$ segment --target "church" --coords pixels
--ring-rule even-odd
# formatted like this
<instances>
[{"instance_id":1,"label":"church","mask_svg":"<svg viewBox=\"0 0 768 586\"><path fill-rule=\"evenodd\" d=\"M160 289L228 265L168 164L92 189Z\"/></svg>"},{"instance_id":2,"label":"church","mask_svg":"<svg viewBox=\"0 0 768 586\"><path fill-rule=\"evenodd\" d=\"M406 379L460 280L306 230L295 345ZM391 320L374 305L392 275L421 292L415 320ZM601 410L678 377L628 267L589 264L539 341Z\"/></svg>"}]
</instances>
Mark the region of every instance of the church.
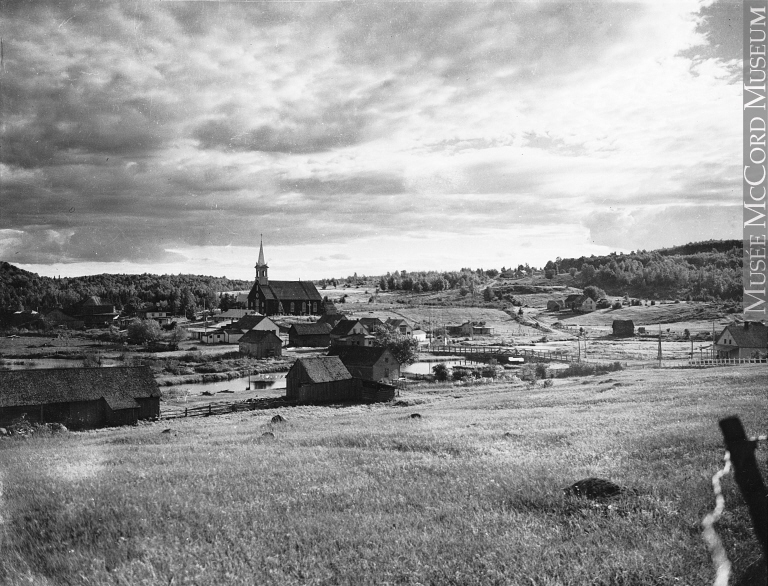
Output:
<instances>
[{"instance_id":1,"label":"church","mask_svg":"<svg viewBox=\"0 0 768 586\"><path fill-rule=\"evenodd\" d=\"M292 315L318 315L323 313L323 303L322 298L313 283L305 281L275 281L268 278L268 266L264 260L263 241L260 245L258 261L255 267L256 271L256 280L248 296L248 309L253 309L264 315L287 314Z\"/></svg>"}]
</instances>

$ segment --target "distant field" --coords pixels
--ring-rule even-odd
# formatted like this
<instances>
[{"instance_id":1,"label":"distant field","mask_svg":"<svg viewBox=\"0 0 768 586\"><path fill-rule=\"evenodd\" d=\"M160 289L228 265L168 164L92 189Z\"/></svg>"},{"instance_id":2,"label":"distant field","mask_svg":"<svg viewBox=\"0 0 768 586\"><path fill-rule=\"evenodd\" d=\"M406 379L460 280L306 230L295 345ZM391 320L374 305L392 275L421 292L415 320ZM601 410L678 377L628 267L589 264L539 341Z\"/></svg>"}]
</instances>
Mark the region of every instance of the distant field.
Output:
<instances>
[{"instance_id":1,"label":"distant field","mask_svg":"<svg viewBox=\"0 0 768 586\"><path fill-rule=\"evenodd\" d=\"M710 478L722 464L723 448L717 420L738 413L751 434L768 430L763 366L705 370L624 371L600 377L558 380L548 390L509 383L476 387L426 386L406 391L400 399L410 406L303 407L279 409L287 423L271 425L272 410L30 439L0 441L0 473L2 477L0 584L198 584L374 584L689 585L712 584L713 570L701 538L700 520L714 505ZM717 527L737 573L759 554L745 508L730 477L723 479L727 511ZM588 476L602 477L639 491L604 505L563 495L562 488ZM764 448L758 459L766 476Z\"/></svg>"}]
</instances>

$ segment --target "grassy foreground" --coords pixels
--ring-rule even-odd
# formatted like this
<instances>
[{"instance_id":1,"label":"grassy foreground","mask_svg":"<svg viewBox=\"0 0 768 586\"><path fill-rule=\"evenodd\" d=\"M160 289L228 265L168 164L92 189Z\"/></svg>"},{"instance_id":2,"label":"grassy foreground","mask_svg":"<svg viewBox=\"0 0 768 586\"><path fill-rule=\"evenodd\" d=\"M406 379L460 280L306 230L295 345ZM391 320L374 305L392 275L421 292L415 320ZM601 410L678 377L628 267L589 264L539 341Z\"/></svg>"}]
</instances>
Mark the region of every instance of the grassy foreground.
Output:
<instances>
[{"instance_id":1,"label":"grassy foreground","mask_svg":"<svg viewBox=\"0 0 768 586\"><path fill-rule=\"evenodd\" d=\"M0 441L0 584L358 584L695 585L712 583L713 570L700 535L700 520L714 504L710 478L722 463L723 449L717 419L737 413L751 434L768 430L764 366L738 369L635 371L557 381L551 389L504 385L415 389L403 394L411 406L298 407L279 411L288 421L271 425L272 410L117 429ZM725 478L726 513L718 526L736 573L756 557L759 550L733 479ZM600 476L639 491L605 504L564 496L561 488L588 476ZM764 446L757 459L766 462Z\"/></svg>"}]
</instances>

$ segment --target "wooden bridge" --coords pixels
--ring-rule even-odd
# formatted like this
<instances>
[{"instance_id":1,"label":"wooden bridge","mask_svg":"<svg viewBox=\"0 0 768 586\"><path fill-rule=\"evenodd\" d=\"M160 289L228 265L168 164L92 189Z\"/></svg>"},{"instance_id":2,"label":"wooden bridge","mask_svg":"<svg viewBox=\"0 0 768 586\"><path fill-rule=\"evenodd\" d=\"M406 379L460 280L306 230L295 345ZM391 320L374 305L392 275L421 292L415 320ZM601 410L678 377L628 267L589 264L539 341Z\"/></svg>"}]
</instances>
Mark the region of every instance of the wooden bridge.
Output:
<instances>
[{"instance_id":1,"label":"wooden bridge","mask_svg":"<svg viewBox=\"0 0 768 586\"><path fill-rule=\"evenodd\" d=\"M551 361L570 363L580 361L567 352L561 351L543 351L527 349L518 349L501 346L481 346L459 345L434 345L429 347L429 351L434 354L443 355L449 355L474 356L478 358L482 356L489 356L506 363L508 357L523 358L525 362L553 362Z\"/></svg>"}]
</instances>

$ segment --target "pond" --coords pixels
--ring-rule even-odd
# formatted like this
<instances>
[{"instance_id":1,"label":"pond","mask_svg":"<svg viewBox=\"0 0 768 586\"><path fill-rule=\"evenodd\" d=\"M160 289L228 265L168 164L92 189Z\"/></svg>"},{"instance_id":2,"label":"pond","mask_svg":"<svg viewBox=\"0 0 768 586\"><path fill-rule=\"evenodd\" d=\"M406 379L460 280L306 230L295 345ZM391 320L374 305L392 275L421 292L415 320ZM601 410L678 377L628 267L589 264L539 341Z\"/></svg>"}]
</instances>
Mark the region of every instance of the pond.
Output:
<instances>
[{"instance_id":1,"label":"pond","mask_svg":"<svg viewBox=\"0 0 768 586\"><path fill-rule=\"evenodd\" d=\"M33 359L22 359L8 358L6 359L0 359L0 369L11 370L45 369L56 368L79 368L83 366L83 361L78 359L37 358ZM106 367L123 366L124 362L108 359L102 359L101 366Z\"/></svg>"},{"instance_id":2,"label":"pond","mask_svg":"<svg viewBox=\"0 0 768 586\"><path fill-rule=\"evenodd\" d=\"M416 362L401 369L401 373L422 374L431 374L434 366L439 363L442 363L451 368L455 366L477 366L479 363L465 361L465 360L448 360L444 361L424 362Z\"/></svg>"},{"instance_id":3,"label":"pond","mask_svg":"<svg viewBox=\"0 0 768 586\"><path fill-rule=\"evenodd\" d=\"M250 389L248 389L249 385L249 377L245 377L236 379L204 383L197 383L177 385L172 387L189 391L190 395L200 395L204 392L208 392L214 394L219 393L223 399L226 395L221 391L231 391L238 394L248 390L252 391L285 389L286 385L285 373L276 373L269 375L254 375L250 377Z\"/></svg>"}]
</instances>

